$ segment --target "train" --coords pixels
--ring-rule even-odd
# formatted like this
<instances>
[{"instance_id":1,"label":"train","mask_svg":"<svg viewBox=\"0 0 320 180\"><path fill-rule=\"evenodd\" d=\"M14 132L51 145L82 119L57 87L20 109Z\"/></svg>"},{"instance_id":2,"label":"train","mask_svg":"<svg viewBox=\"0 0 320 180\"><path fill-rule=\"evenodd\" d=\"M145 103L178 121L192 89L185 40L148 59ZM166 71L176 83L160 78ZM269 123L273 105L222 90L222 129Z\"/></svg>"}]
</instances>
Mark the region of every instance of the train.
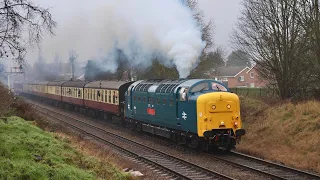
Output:
<instances>
[{"instance_id":1,"label":"train","mask_svg":"<svg viewBox=\"0 0 320 180\"><path fill-rule=\"evenodd\" d=\"M148 133L168 139L185 146L196 149L200 148L205 151L210 151L217 148L228 151L234 149L246 132L242 127L242 122L240 114L240 100L238 96L230 91L225 85L217 81L209 79L178 79L174 80L162 79L148 79L150 80L127 81L105 81L101 80L93 81L72 80L66 81L33 81L14 84L15 92L20 95L35 98L63 108L67 108L93 116L105 119L118 119L125 127L135 131Z\"/></svg>"}]
</instances>

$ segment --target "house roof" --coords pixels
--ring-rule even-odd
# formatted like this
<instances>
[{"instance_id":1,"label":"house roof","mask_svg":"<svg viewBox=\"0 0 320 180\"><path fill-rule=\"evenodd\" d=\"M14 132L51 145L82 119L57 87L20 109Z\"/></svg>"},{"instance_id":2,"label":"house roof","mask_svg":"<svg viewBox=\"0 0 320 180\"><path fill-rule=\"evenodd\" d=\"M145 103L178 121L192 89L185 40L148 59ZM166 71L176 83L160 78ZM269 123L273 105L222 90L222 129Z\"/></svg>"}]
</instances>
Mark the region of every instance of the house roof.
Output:
<instances>
[{"instance_id":1,"label":"house roof","mask_svg":"<svg viewBox=\"0 0 320 180\"><path fill-rule=\"evenodd\" d=\"M249 70L249 67L245 66L235 66L233 67L224 67L220 68L217 70L217 74L218 76L227 77L234 77L240 73L245 70Z\"/></svg>"}]
</instances>

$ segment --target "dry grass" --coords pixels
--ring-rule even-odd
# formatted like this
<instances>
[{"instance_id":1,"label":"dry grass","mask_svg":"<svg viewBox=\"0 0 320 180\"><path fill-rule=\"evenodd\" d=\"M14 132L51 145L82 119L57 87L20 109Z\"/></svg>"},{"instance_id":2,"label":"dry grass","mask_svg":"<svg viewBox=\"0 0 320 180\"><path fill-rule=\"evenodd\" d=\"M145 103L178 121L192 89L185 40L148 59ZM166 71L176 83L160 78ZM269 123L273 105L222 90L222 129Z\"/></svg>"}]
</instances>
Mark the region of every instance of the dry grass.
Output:
<instances>
[{"instance_id":1,"label":"dry grass","mask_svg":"<svg viewBox=\"0 0 320 180\"><path fill-rule=\"evenodd\" d=\"M114 150L104 144L99 142L92 139L88 139L80 134L78 134L70 129L65 128L58 124L53 124L49 121L45 129L49 131L55 131L56 136L65 141L73 148L80 152L88 157L91 157L99 160L99 164L102 166L98 166L95 171L101 177L108 173L105 168L106 164L110 164L110 162L116 165L118 169L128 168L142 172L144 175L141 177L135 177L131 176L130 179L138 179L142 180L146 179L163 180L165 179L147 168L139 164L133 162L114 152Z\"/></svg>"},{"instance_id":2,"label":"dry grass","mask_svg":"<svg viewBox=\"0 0 320 180\"><path fill-rule=\"evenodd\" d=\"M320 101L314 101L302 102L295 104L288 102L283 102L276 105L269 105L261 101L249 99L243 99L243 107L245 112L242 114L244 122L244 127L247 132L237 150L267 159L280 162L287 165L301 169L315 171L320 173Z\"/></svg>"}]
</instances>

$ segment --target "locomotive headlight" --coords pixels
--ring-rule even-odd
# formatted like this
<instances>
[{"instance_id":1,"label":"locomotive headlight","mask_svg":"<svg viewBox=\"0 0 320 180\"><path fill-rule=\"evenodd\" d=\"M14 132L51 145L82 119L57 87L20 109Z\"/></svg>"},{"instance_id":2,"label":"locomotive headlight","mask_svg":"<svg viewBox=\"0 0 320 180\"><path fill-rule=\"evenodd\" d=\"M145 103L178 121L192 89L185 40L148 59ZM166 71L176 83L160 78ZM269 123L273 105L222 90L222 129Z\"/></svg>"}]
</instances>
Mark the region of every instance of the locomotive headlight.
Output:
<instances>
[{"instance_id":1,"label":"locomotive headlight","mask_svg":"<svg viewBox=\"0 0 320 180\"><path fill-rule=\"evenodd\" d=\"M222 120L220 124L223 125L224 125L224 122Z\"/></svg>"},{"instance_id":2,"label":"locomotive headlight","mask_svg":"<svg viewBox=\"0 0 320 180\"><path fill-rule=\"evenodd\" d=\"M227 107L228 110L229 108L230 110L231 106L229 103L226 107Z\"/></svg>"},{"instance_id":3,"label":"locomotive headlight","mask_svg":"<svg viewBox=\"0 0 320 180\"><path fill-rule=\"evenodd\" d=\"M215 110L216 108L216 106L214 105L212 105L212 109Z\"/></svg>"}]
</instances>

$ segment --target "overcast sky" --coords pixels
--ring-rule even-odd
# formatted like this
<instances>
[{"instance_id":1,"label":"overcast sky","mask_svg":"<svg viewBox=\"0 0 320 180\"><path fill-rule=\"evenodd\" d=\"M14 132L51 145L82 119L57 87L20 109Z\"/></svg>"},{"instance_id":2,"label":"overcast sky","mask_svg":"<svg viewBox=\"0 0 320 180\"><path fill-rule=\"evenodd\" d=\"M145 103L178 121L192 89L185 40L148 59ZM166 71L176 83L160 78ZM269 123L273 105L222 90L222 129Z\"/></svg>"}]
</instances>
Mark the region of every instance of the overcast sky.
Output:
<instances>
[{"instance_id":1,"label":"overcast sky","mask_svg":"<svg viewBox=\"0 0 320 180\"><path fill-rule=\"evenodd\" d=\"M212 19L214 23L214 42L216 46L223 46L228 53L230 53L231 49L229 41L231 41L229 37L236 22L240 12L241 6L240 4L241 0L199 0L199 7L203 10L205 14L206 20ZM55 19L58 23L66 21L78 14L81 13L82 15L88 13L93 9L98 7L100 3L101 4L107 0L92 0L88 1L80 0L32 0L37 4L43 7L50 7L53 15ZM32 61L29 55L28 61L32 64ZM33 58L35 53L33 52Z\"/></svg>"}]
</instances>

